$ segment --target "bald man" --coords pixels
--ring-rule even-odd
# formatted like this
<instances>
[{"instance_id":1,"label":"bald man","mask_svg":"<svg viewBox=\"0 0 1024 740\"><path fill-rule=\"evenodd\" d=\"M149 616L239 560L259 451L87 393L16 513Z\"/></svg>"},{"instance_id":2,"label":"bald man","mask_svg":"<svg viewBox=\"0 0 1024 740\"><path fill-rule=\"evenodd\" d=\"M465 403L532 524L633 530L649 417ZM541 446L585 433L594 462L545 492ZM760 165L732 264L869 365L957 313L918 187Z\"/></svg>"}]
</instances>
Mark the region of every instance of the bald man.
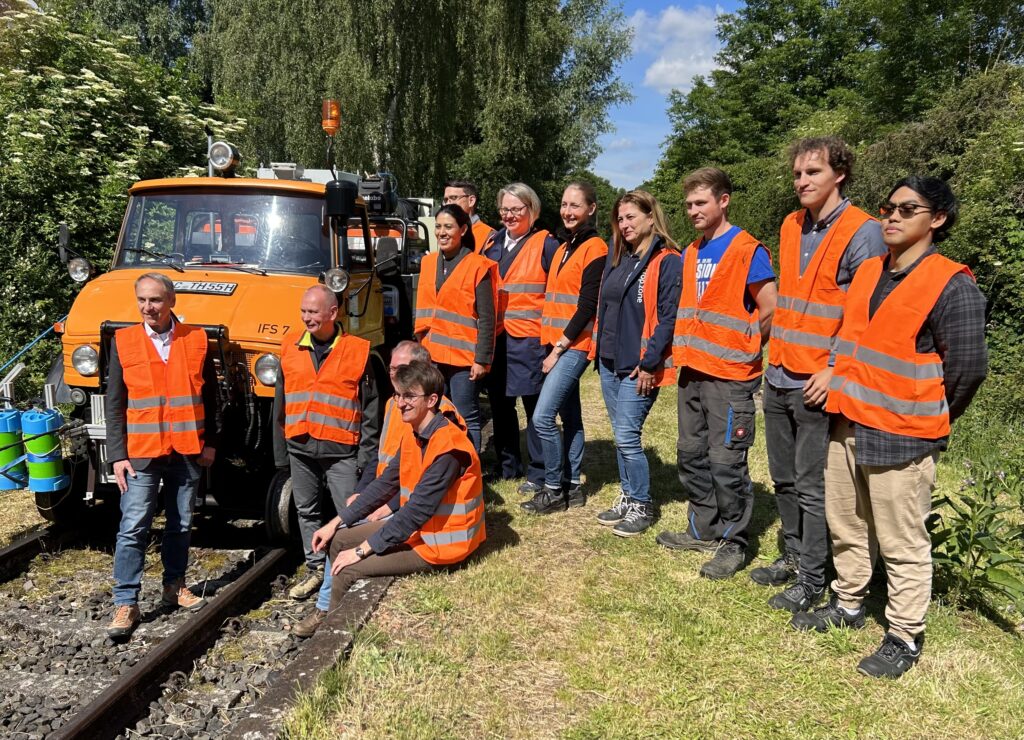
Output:
<instances>
[{"instance_id":1,"label":"bald man","mask_svg":"<svg viewBox=\"0 0 1024 740\"><path fill-rule=\"evenodd\" d=\"M338 319L339 306L335 294L323 285L314 285L303 294L300 310L304 328L285 335L281 350L281 365L276 387L274 414L276 420L274 442L275 463L279 469L290 469L292 492L297 511L308 576L289 591L290 598L304 599L318 591L323 580L325 553L312 550L312 535L326 520L344 508L347 497L354 491L360 471L375 464L379 432L377 391L370 362L370 345L367 340L347 334ZM321 506L322 484L325 480L335 509L326 516Z\"/></svg>"}]
</instances>

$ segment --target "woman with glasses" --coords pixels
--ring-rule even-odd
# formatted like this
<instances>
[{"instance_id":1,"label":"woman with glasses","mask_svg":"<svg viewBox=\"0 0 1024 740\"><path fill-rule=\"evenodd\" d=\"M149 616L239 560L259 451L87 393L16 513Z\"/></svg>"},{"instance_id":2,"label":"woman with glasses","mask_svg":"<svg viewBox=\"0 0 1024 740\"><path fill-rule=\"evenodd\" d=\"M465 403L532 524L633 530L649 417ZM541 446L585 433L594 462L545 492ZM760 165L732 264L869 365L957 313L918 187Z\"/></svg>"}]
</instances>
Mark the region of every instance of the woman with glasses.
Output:
<instances>
[{"instance_id":1,"label":"woman with glasses","mask_svg":"<svg viewBox=\"0 0 1024 740\"><path fill-rule=\"evenodd\" d=\"M525 482L519 488L520 493L532 495L541 491L544 479L543 450L533 424L533 414L544 379L542 368L546 354L541 343L541 321L548 272L559 243L553 236L535 224L540 213L540 201L535 191L524 183L515 181L498 192L497 203L503 226L490 237L482 253L498 264L499 277L499 329L487 389L493 416L494 442L499 467L495 476L505 479L519 478L524 474L519 441L519 422L515 403L521 397L527 418L527 447L530 459Z\"/></svg>"},{"instance_id":2,"label":"woman with glasses","mask_svg":"<svg viewBox=\"0 0 1024 740\"><path fill-rule=\"evenodd\" d=\"M595 225L596 193L590 182L574 181L567 186L562 196L560 212L564 227L564 242L555 254L548 276L547 289L542 315L541 339L547 354L542 367L545 377L532 420L543 447L544 459L544 484L542 490L520 506L530 513L545 514L585 505L586 499L581 487L581 468L585 441L579 389L579 380L588 364L599 291L608 251L607 243L598 235ZM561 416L566 446L556 423L556 414Z\"/></svg>"},{"instance_id":3,"label":"woman with glasses","mask_svg":"<svg viewBox=\"0 0 1024 740\"><path fill-rule=\"evenodd\" d=\"M682 264L678 246L669 236L663 211L654 197L645 191L637 190L625 194L616 201L612 211L612 255L605 267L598 306L596 342L591 352L596 357L603 395L612 426L622 491L612 507L597 516L599 523L612 527L613 534L625 537L639 535L655 522L655 513L651 497L649 466L641 442L642 428L661 387L676 382L671 363L671 352L676 314L680 300Z\"/></svg>"},{"instance_id":4,"label":"woman with glasses","mask_svg":"<svg viewBox=\"0 0 1024 740\"><path fill-rule=\"evenodd\" d=\"M466 423L469 436L478 452L481 444L481 430L477 383L487 375L493 360L496 319L497 287L496 266L494 262L476 253L470 217L458 204L441 206L435 217L435 230L439 251L427 254L422 260L416 307L415 333L445 378L445 391Z\"/></svg>"}]
</instances>

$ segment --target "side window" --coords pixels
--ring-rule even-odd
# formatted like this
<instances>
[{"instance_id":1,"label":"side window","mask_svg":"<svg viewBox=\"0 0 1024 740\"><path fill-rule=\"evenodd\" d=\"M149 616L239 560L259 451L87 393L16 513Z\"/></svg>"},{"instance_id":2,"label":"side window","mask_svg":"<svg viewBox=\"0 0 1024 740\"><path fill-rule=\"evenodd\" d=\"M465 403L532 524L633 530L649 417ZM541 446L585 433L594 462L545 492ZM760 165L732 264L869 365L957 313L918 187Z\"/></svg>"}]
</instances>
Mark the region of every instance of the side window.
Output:
<instances>
[{"instance_id":1,"label":"side window","mask_svg":"<svg viewBox=\"0 0 1024 740\"><path fill-rule=\"evenodd\" d=\"M170 254L176 251L174 241L177 210L172 204L151 199L144 201L141 205L139 217L130 219L125 242L128 246L139 247L148 251L161 254ZM133 252L125 255L125 261L132 264L149 263L158 259L142 252Z\"/></svg>"}]
</instances>

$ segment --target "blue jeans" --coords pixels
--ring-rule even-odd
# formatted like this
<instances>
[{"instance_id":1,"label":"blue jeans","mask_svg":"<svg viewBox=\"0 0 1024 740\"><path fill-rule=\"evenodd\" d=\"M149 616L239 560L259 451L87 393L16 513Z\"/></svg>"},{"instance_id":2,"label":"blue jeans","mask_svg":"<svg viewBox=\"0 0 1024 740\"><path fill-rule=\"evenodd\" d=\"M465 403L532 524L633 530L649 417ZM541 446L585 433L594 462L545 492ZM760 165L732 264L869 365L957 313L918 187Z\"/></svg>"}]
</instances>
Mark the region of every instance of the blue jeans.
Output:
<instances>
[{"instance_id":1,"label":"blue jeans","mask_svg":"<svg viewBox=\"0 0 1024 740\"><path fill-rule=\"evenodd\" d=\"M466 422L468 436L479 454L481 445L481 431L479 397L479 392L476 382L469 379L470 368L447 365L438 365L445 379L446 394Z\"/></svg>"},{"instance_id":2,"label":"blue jeans","mask_svg":"<svg viewBox=\"0 0 1024 740\"><path fill-rule=\"evenodd\" d=\"M543 456L545 471L544 483L550 489L559 491L565 479L574 484L580 483L585 439L579 390L579 380L589 363L586 352L570 349L563 352L545 379L533 415L533 423L543 446ZM555 420L556 414L562 418L562 430L560 434ZM564 469L567 461L569 470Z\"/></svg>"},{"instance_id":3,"label":"blue jeans","mask_svg":"<svg viewBox=\"0 0 1024 740\"><path fill-rule=\"evenodd\" d=\"M115 606L138 604L139 595L151 523L156 512L158 491L163 481L166 523L161 544L161 557L164 569L163 582L165 586L183 580L187 567L194 499L201 469L194 461L175 453L169 456L152 459L146 469L136 471L136 477L127 476L128 489L120 498L121 517L114 558L114 584L113 593Z\"/></svg>"},{"instance_id":4,"label":"blue jeans","mask_svg":"<svg viewBox=\"0 0 1024 740\"><path fill-rule=\"evenodd\" d=\"M655 388L647 397L636 394L636 378L617 374L608 364L599 360L599 373L603 395L613 431L622 490L629 498L642 502L651 502L649 464L641 444L641 433L643 425L657 397L659 389Z\"/></svg>"}]
</instances>

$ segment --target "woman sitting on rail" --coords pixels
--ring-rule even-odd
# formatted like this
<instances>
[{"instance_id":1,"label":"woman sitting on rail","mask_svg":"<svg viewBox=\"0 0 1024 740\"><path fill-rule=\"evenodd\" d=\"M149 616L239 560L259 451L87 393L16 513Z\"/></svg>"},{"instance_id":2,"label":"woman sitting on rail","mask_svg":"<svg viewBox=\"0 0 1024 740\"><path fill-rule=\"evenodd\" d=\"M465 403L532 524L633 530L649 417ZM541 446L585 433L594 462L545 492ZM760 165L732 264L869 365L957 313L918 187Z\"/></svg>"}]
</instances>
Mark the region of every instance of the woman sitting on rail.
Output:
<instances>
[{"instance_id":1,"label":"woman sitting on rail","mask_svg":"<svg viewBox=\"0 0 1024 740\"><path fill-rule=\"evenodd\" d=\"M398 407L407 426L399 450L380 476L367 486L361 494L326 525L315 532L311 541L315 552L330 546L329 560L333 577L330 608L332 612L353 583L361 578L400 575L437 570L463 561L485 540L483 485L479 458L466 433L438 412L445 381L439 370L426 362L414 361L396 371L394 379ZM400 506L391 519L354 525L395 495L400 494Z\"/></svg>"},{"instance_id":2,"label":"woman sitting on rail","mask_svg":"<svg viewBox=\"0 0 1024 740\"><path fill-rule=\"evenodd\" d=\"M465 421L475 449L479 452L481 443L481 427L477 383L485 377L493 361L498 280L496 263L476 253L469 215L457 204L444 205L437 213L435 231L440 252L431 252L423 258L417 295L415 334L445 377L445 391Z\"/></svg>"},{"instance_id":3,"label":"woman sitting on rail","mask_svg":"<svg viewBox=\"0 0 1024 740\"><path fill-rule=\"evenodd\" d=\"M680 298L682 265L678 246L669 237L663 212L655 197L638 189L621 196L612 209L612 257L605 268L599 301L595 348L590 351L597 361L602 390L612 427L621 482L621 493L611 508L597 516L601 524L612 526L616 535L627 537L638 535L655 523L655 513L650 491L649 465L641 443L641 430L661 387L675 382L675 372L670 362L675 321Z\"/></svg>"}]
</instances>

